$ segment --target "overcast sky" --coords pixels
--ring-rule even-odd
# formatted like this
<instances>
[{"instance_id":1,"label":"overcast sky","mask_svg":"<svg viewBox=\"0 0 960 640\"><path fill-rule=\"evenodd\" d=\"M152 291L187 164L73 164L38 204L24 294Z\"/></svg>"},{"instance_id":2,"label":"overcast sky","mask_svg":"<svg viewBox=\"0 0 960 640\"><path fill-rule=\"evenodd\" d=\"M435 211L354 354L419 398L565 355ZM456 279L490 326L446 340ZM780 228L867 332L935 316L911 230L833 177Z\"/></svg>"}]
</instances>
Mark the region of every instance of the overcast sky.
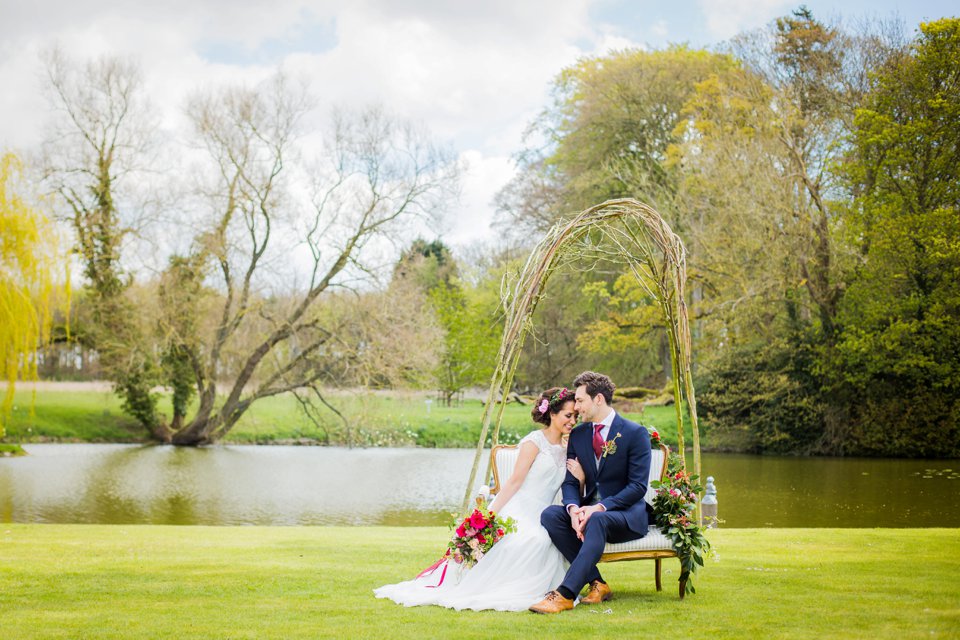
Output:
<instances>
[{"instance_id":1,"label":"overcast sky","mask_svg":"<svg viewBox=\"0 0 960 640\"><path fill-rule=\"evenodd\" d=\"M280 67L307 78L323 107L381 103L394 113L421 122L441 140L450 143L468 164L461 205L449 212L443 229L438 230L448 244L464 244L477 234L489 235L493 196L513 175L512 155L520 149L522 130L547 103L549 84L556 74L580 57L628 47L658 48L672 42L711 47L742 30L758 27L800 5L779 0L486 0L482 1L430 0L158 0L150 3L127 0L0 0L0 148L22 149L35 145L49 113L41 89L39 51L56 43L71 56L82 57L111 53L136 57L144 72L148 89L162 111L166 126L177 127L186 95L213 82L236 81L255 83ZM805 3L820 17L900 16L911 33L920 21L956 14L955 4L933 0L855 0L832 2L813 0Z\"/></svg>"}]
</instances>

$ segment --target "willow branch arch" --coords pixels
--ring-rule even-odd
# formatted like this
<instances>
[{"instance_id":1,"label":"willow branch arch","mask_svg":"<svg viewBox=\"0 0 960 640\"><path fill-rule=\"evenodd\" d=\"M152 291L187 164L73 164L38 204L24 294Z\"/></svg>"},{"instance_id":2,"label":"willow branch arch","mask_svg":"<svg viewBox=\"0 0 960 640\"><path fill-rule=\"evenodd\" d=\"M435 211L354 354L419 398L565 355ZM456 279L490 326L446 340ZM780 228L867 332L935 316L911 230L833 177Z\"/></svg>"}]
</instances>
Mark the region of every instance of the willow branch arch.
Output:
<instances>
[{"instance_id":1,"label":"willow branch arch","mask_svg":"<svg viewBox=\"0 0 960 640\"><path fill-rule=\"evenodd\" d=\"M501 295L505 312L505 325L497 361L484 408L481 431L462 506L465 512L472 499L479 467L494 411L497 406L492 438L493 445L497 445L506 397L510 390L525 338L532 328L532 318L550 275L568 261L581 255L584 248L599 252L605 258L625 263L643 289L658 302L669 337L677 424L678 452L686 464L683 425L683 407L686 402L692 429L694 473L700 475L700 448L696 402L691 370L691 338L685 296L686 274L686 251L683 243L658 212L648 205L633 199L615 199L587 208L570 221L557 223L530 254L523 268L513 282L505 282ZM597 234L601 235L599 243L592 243ZM488 468L485 475L488 480L492 470Z\"/></svg>"}]
</instances>

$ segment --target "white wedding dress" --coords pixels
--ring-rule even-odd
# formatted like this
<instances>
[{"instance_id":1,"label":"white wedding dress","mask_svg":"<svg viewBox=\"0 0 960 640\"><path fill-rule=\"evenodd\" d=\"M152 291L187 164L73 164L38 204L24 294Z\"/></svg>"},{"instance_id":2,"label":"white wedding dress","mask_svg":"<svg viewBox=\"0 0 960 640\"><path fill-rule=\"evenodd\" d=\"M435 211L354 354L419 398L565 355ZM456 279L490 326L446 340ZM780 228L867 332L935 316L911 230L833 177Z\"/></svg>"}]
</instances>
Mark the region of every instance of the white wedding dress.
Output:
<instances>
[{"instance_id":1,"label":"white wedding dress","mask_svg":"<svg viewBox=\"0 0 960 640\"><path fill-rule=\"evenodd\" d=\"M396 584L387 585L374 590L376 597L390 599L405 606L436 605L456 609L522 611L541 600L547 592L557 587L562 580L568 565L540 523L541 512L552 503L565 474L566 448L563 444L551 445L541 431L537 430L524 437L520 443L532 442L540 449L521 487L498 515L513 517L517 524L517 530L503 538L474 566L460 574L460 567L448 560L447 572L442 584L436 586L443 571L443 565L427 576Z\"/></svg>"}]
</instances>

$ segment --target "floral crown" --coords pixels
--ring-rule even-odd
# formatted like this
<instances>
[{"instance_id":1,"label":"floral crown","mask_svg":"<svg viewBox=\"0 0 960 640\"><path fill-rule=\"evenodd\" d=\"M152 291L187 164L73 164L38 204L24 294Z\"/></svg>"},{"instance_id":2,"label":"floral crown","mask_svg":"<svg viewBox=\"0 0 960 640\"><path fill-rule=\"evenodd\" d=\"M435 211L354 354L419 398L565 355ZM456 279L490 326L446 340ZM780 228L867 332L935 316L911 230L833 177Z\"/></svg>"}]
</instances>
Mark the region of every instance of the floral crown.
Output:
<instances>
[{"instance_id":1,"label":"floral crown","mask_svg":"<svg viewBox=\"0 0 960 640\"><path fill-rule=\"evenodd\" d=\"M538 410L541 415L546 414L549 409L549 407L559 401L565 400L571 392L566 388L564 387L552 395L549 399L545 397L541 399Z\"/></svg>"}]
</instances>

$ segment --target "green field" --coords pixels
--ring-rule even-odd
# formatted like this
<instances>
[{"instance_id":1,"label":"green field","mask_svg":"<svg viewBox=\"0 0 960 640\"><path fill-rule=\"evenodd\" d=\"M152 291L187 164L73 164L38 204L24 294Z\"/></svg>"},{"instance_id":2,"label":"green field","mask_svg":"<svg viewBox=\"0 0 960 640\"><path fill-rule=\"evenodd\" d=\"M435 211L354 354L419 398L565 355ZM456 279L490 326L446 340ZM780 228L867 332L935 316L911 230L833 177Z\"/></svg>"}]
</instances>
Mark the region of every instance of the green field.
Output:
<instances>
[{"instance_id":1,"label":"green field","mask_svg":"<svg viewBox=\"0 0 960 640\"><path fill-rule=\"evenodd\" d=\"M3 639L52 638L539 638L663 637L668 638L955 638L960 636L960 529L862 530L842 529L716 530L709 533L718 554L696 578L697 593L680 602L675 592L677 561L665 561L664 592L656 593L649 560L601 566L616 595L610 603L547 617L527 613L459 612L432 607L406 608L372 597L374 586L409 578L435 558L444 545L447 533L444 528L220 527L38 525L0 524L0 627Z\"/></svg>"},{"instance_id":2,"label":"green field","mask_svg":"<svg viewBox=\"0 0 960 640\"><path fill-rule=\"evenodd\" d=\"M474 447L479 436L484 405L478 400L466 400L458 406L444 407L427 394L331 394L329 399L347 418L347 426L330 412L319 427L307 419L292 396L268 398L254 404L224 441L228 443L261 444L284 443L377 446ZM123 413L118 399L112 393L101 391L64 391L40 390L33 399L29 391L18 391L13 412L7 427L6 442L71 441L104 442L139 442L145 440L145 432ZM508 404L505 409L500 442L514 443L533 428L528 405ZM673 407L650 407L641 413L626 411L628 417L658 428L667 444L676 444L675 411ZM169 404L161 397L161 406L168 411ZM688 425L686 437L688 445L691 438Z\"/></svg>"}]
</instances>

